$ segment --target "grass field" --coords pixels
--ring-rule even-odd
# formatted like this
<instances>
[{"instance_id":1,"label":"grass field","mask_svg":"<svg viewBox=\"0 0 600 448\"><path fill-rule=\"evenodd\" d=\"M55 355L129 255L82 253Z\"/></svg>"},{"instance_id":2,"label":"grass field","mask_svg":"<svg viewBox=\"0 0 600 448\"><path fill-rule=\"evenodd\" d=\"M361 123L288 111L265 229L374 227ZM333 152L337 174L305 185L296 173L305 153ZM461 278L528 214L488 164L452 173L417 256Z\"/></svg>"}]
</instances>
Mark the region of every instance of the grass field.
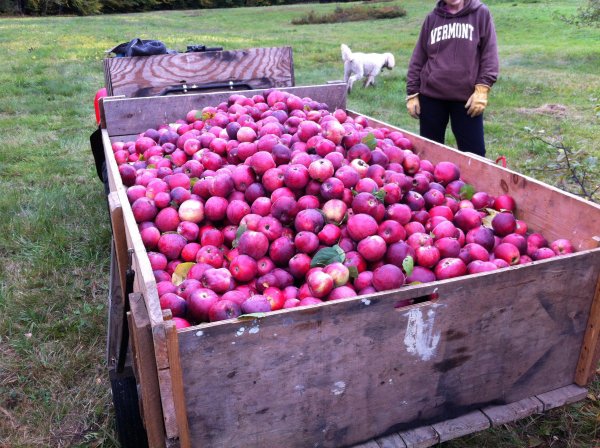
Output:
<instances>
[{"instance_id":1,"label":"grass field","mask_svg":"<svg viewBox=\"0 0 600 448\"><path fill-rule=\"evenodd\" d=\"M254 9L202 10L90 17L0 18L0 241L0 447L116 446L109 383L104 363L110 232L102 186L96 177L87 137L95 128L92 103L96 90L103 85L103 51L136 37L163 40L169 48L183 51L189 43L229 48L292 45L297 85L319 84L343 77L339 46L342 41L358 51L390 51L396 55L397 67L379 77L376 89L356 88L349 97L349 107L416 133L418 124L404 110L406 67L423 18L434 3L420 0L395 1L409 12L405 18L329 25L290 26L291 19L313 10L319 13L333 10L336 4L311 4ZM593 161L600 155L600 120L595 109L600 102L600 29L576 28L559 20L560 14L574 14L583 1L565 0L531 2L488 0L497 25L502 75L493 90L485 124L489 158L506 155L509 167L579 194L577 186L555 169L559 150L531 137L531 132L581 152L573 157L592 172L587 176L591 190L600 177ZM445 444L450 447L599 447L600 385L595 381L585 402Z\"/></svg>"}]
</instances>

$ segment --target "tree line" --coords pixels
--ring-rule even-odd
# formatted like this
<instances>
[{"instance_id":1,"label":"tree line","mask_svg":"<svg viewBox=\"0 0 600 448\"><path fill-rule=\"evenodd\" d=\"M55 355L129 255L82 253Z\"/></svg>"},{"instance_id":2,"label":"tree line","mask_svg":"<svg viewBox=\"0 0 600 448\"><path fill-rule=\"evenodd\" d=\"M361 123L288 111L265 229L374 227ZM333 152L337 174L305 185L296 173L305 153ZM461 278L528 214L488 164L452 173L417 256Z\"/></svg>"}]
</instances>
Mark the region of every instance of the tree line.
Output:
<instances>
[{"instance_id":1,"label":"tree line","mask_svg":"<svg viewBox=\"0 0 600 448\"><path fill-rule=\"evenodd\" d=\"M139 12L156 10L177 9L219 8L280 5L307 2L300 0L0 0L0 14L21 15L29 15L33 16L42 15L89 15L107 13L118 13ZM328 3L333 0L321 0L320 3ZM335 0L341 2L345 0Z\"/></svg>"}]
</instances>

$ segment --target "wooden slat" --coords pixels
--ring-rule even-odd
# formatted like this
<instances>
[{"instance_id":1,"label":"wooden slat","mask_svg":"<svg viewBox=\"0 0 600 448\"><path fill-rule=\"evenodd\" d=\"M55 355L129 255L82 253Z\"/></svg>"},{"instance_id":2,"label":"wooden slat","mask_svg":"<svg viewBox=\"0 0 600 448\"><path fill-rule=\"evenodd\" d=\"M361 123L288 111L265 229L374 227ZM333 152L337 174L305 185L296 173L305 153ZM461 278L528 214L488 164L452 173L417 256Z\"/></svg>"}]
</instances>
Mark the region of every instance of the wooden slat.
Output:
<instances>
[{"instance_id":1,"label":"wooden slat","mask_svg":"<svg viewBox=\"0 0 600 448\"><path fill-rule=\"evenodd\" d=\"M109 58L105 60L105 83L111 95L124 95L128 97L145 97L159 95L166 87L197 84L202 85L226 81L249 83L252 89L265 89L275 87L294 87L292 47L275 47L273 48L255 48L238 50L174 54L139 57Z\"/></svg>"},{"instance_id":2,"label":"wooden slat","mask_svg":"<svg viewBox=\"0 0 600 448\"><path fill-rule=\"evenodd\" d=\"M101 130L104 149L108 180L109 188L110 193L114 193L120 189L124 188L118 169L118 167L112 149L110 138L108 132L104 129Z\"/></svg>"},{"instance_id":3,"label":"wooden slat","mask_svg":"<svg viewBox=\"0 0 600 448\"><path fill-rule=\"evenodd\" d=\"M110 78L110 60L111 59L107 58L103 60L103 67L105 83L105 87L107 91L108 96L113 96L112 87L112 82Z\"/></svg>"},{"instance_id":4,"label":"wooden slat","mask_svg":"<svg viewBox=\"0 0 600 448\"><path fill-rule=\"evenodd\" d=\"M166 442L166 448L180 448L180 444L179 439L167 439Z\"/></svg>"},{"instance_id":5,"label":"wooden slat","mask_svg":"<svg viewBox=\"0 0 600 448\"><path fill-rule=\"evenodd\" d=\"M592 203L574 195L497 165L488 159L456 150L403 130L401 130L414 146L414 152L436 164L441 161L452 161L460 166L462 179L472 184L479 190L483 190L493 195L510 194L517 199L517 216L529 224L530 231L540 232L551 241L558 238L570 238L578 250L593 249L599 245L594 238L600 234L600 205ZM367 117L372 125L396 129L389 124Z\"/></svg>"},{"instance_id":6,"label":"wooden slat","mask_svg":"<svg viewBox=\"0 0 600 448\"><path fill-rule=\"evenodd\" d=\"M427 448L439 443L439 436L435 430L430 426L429 425L398 433L405 443L407 448Z\"/></svg>"},{"instance_id":7,"label":"wooden slat","mask_svg":"<svg viewBox=\"0 0 600 448\"><path fill-rule=\"evenodd\" d=\"M238 447L242 433L245 447L270 445L292 447L316 444L326 447L350 445L371 437L457 416L486 405L508 403L572 383L587 320L590 299L600 267L600 251L590 252L537 262L500 271L410 287L361 298L341 300L303 309L278 311L253 322L221 322L179 331L179 344L191 438L195 446ZM429 294L436 289L440 300L393 311L399 300Z\"/></svg>"},{"instance_id":8,"label":"wooden slat","mask_svg":"<svg viewBox=\"0 0 600 448\"><path fill-rule=\"evenodd\" d=\"M206 106L215 106L222 102L227 101L232 92L250 96L263 93L265 89L249 90L249 91L194 94L145 98L119 99L105 98L103 104L106 126L111 137L136 134L143 132L150 128L155 128L163 124L167 124L184 117L189 110L202 108ZM316 101L326 103L332 110L336 108L345 108L346 102L346 84L339 84L282 88L281 89L301 97L309 97Z\"/></svg>"},{"instance_id":9,"label":"wooden slat","mask_svg":"<svg viewBox=\"0 0 600 448\"><path fill-rule=\"evenodd\" d=\"M169 359L169 366L172 383L172 389L174 405L178 424L179 440L182 448L187 448L191 446L186 408L186 399L184 393L184 389L180 361L180 357L178 343L177 330L175 324L171 319L164 323L167 336L167 343Z\"/></svg>"},{"instance_id":10,"label":"wooden slat","mask_svg":"<svg viewBox=\"0 0 600 448\"><path fill-rule=\"evenodd\" d=\"M351 448L380 448L380 445L376 442L374 440L371 440L357 445L355 445Z\"/></svg>"},{"instance_id":11,"label":"wooden slat","mask_svg":"<svg viewBox=\"0 0 600 448\"><path fill-rule=\"evenodd\" d=\"M486 416L480 411L478 410L461 416L457 418L451 419L438 423L432 425L433 429L439 434L440 442L444 442L476 432L484 430L490 427L490 422Z\"/></svg>"},{"instance_id":12,"label":"wooden slat","mask_svg":"<svg viewBox=\"0 0 600 448\"><path fill-rule=\"evenodd\" d=\"M167 439L179 439L179 431L177 418L177 414L175 408L175 403L173 399L173 389L171 373L169 368L158 370L158 377L160 390L160 394L163 414L163 419L165 427L165 432Z\"/></svg>"},{"instance_id":13,"label":"wooden slat","mask_svg":"<svg viewBox=\"0 0 600 448\"><path fill-rule=\"evenodd\" d=\"M543 404L537 397L529 397L522 400L512 403L506 405L502 405L485 407L481 410L487 417L493 426L495 427L521 419L531 415L543 412Z\"/></svg>"},{"instance_id":14,"label":"wooden slat","mask_svg":"<svg viewBox=\"0 0 600 448\"><path fill-rule=\"evenodd\" d=\"M577 402L586 398L588 392L586 388L580 387L574 384L570 385L543 393L537 395L537 398L543 403L544 411L547 411L554 408Z\"/></svg>"},{"instance_id":15,"label":"wooden slat","mask_svg":"<svg viewBox=\"0 0 600 448\"><path fill-rule=\"evenodd\" d=\"M116 257L114 239L111 243L110 278L110 286L108 303L109 307L108 313L107 344L107 364L111 370L115 368L122 335L123 313L124 302L118 265Z\"/></svg>"},{"instance_id":16,"label":"wooden slat","mask_svg":"<svg viewBox=\"0 0 600 448\"><path fill-rule=\"evenodd\" d=\"M165 430L163 418L157 368L155 359L151 327L142 296L138 293L132 293L130 299L131 311L128 315L130 326L131 341L134 363L134 370L139 387L142 415L150 448L165 446Z\"/></svg>"},{"instance_id":17,"label":"wooden slat","mask_svg":"<svg viewBox=\"0 0 600 448\"><path fill-rule=\"evenodd\" d=\"M406 444L399 434L393 434L375 439L380 448L406 448Z\"/></svg>"},{"instance_id":18,"label":"wooden slat","mask_svg":"<svg viewBox=\"0 0 600 448\"><path fill-rule=\"evenodd\" d=\"M600 276L597 281L595 294L592 303L586 331L580 354L580 358L577 367L575 378L575 383L580 386L585 386L590 382L598 366L598 343L600 332Z\"/></svg>"},{"instance_id":19,"label":"wooden slat","mask_svg":"<svg viewBox=\"0 0 600 448\"><path fill-rule=\"evenodd\" d=\"M111 222L114 251L114 255L116 259L116 266L118 274L118 278L121 290L124 291L126 280L126 273L128 261L128 252L126 232L124 225L123 210L117 192L113 192L108 194L108 202Z\"/></svg>"},{"instance_id":20,"label":"wooden slat","mask_svg":"<svg viewBox=\"0 0 600 448\"><path fill-rule=\"evenodd\" d=\"M108 203L110 215L112 231L111 264L111 290L109 308L107 348L107 355L109 366L112 366L117 358L122 336L125 300L124 299L125 277L128 259L128 249L122 209L120 201L117 193L114 191L108 195Z\"/></svg>"}]
</instances>

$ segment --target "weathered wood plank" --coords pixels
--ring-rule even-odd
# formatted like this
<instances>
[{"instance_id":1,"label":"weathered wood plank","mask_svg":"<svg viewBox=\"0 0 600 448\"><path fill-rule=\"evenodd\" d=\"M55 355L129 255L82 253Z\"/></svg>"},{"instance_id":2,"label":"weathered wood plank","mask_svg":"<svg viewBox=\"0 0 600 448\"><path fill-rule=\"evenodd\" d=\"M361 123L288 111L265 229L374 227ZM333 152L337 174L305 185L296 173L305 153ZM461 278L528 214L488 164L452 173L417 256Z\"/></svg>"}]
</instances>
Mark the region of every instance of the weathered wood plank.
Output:
<instances>
[{"instance_id":1,"label":"weathered wood plank","mask_svg":"<svg viewBox=\"0 0 600 448\"><path fill-rule=\"evenodd\" d=\"M537 397L543 404L545 411L582 400L586 398L588 392L586 388L580 387L574 384L570 385L543 393L537 395Z\"/></svg>"},{"instance_id":2,"label":"weathered wood plank","mask_svg":"<svg viewBox=\"0 0 600 448\"><path fill-rule=\"evenodd\" d=\"M475 432L484 430L490 427L490 420L480 411L473 411L462 416L432 425L433 429L439 434L440 442L444 442L470 434Z\"/></svg>"},{"instance_id":3,"label":"weathered wood plank","mask_svg":"<svg viewBox=\"0 0 600 448\"><path fill-rule=\"evenodd\" d=\"M167 439L166 442L166 448L180 448L180 443L179 439Z\"/></svg>"},{"instance_id":4,"label":"weathered wood plank","mask_svg":"<svg viewBox=\"0 0 600 448\"><path fill-rule=\"evenodd\" d=\"M406 444L399 434L393 434L375 439L376 443L378 444L380 448L406 448Z\"/></svg>"},{"instance_id":5,"label":"weathered wood plank","mask_svg":"<svg viewBox=\"0 0 600 448\"><path fill-rule=\"evenodd\" d=\"M206 85L226 81L248 84L251 89L294 86L292 47L275 47L273 48L254 48L238 50L204 52L138 57L110 58L105 60L105 82L109 95L124 95L128 97L144 97L160 95L167 87L184 85Z\"/></svg>"},{"instance_id":6,"label":"weathered wood plank","mask_svg":"<svg viewBox=\"0 0 600 448\"><path fill-rule=\"evenodd\" d=\"M111 248L110 271L110 285L108 301L108 305L109 309L107 318L108 322L107 335L107 365L111 368L115 368L117 360L119 347L122 334L124 300L121 288L121 281L115 251L114 241L111 241Z\"/></svg>"},{"instance_id":7,"label":"weathered wood plank","mask_svg":"<svg viewBox=\"0 0 600 448\"><path fill-rule=\"evenodd\" d=\"M165 434L157 369L155 359L151 328L142 296L138 292L130 295L131 312L129 313L130 330L135 374L139 388L142 416L147 434L150 447L165 447Z\"/></svg>"},{"instance_id":8,"label":"weathered wood plank","mask_svg":"<svg viewBox=\"0 0 600 448\"><path fill-rule=\"evenodd\" d=\"M380 448L380 445L373 440L369 440L369 441L355 445L351 448Z\"/></svg>"},{"instance_id":9,"label":"weathered wood plank","mask_svg":"<svg viewBox=\"0 0 600 448\"><path fill-rule=\"evenodd\" d=\"M571 384L587 320L590 299L600 267L600 251L590 252L537 262L500 271L404 288L363 298L341 300L307 308L279 311L252 322L220 322L182 330L178 334L191 438L195 446L205 445L233 448L240 446L239 434L244 434L243 447L266 445L293 447L314 444L324 447L350 445L375 436L454 417L487 405L509 403L552 389ZM401 300L428 294L436 290L440 297L438 301L395 310L394 306Z\"/></svg>"},{"instance_id":10,"label":"weathered wood plank","mask_svg":"<svg viewBox=\"0 0 600 448\"><path fill-rule=\"evenodd\" d=\"M128 261L128 252L126 232L123 215L123 210L117 193L113 191L108 196L108 203L109 207L112 231L112 240L116 262L115 268L117 272L117 277L121 291L124 291L126 279L126 273ZM121 297L121 301L123 301L123 297Z\"/></svg>"},{"instance_id":11,"label":"weathered wood plank","mask_svg":"<svg viewBox=\"0 0 600 448\"><path fill-rule=\"evenodd\" d=\"M118 99L104 98L103 105L106 127L111 137L136 134L140 133L163 124L171 123L178 119L184 118L188 111L194 109L200 109L206 106L215 106L222 102L227 100L232 93L236 93L250 96L263 93L265 89L244 91L178 95L144 98ZM281 89L301 97L309 97L316 101L327 104L331 109L340 108L346 109L346 85L342 83L328 85L293 87Z\"/></svg>"},{"instance_id":12,"label":"weathered wood plank","mask_svg":"<svg viewBox=\"0 0 600 448\"><path fill-rule=\"evenodd\" d=\"M158 374L160 393L163 415L163 419L165 427L165 434L168 439L179 439L179 431L176 412L173 397L173 392L172 379L170 369L166 369L158 370Z\"/></svg>"},{"instance_id":13,"label":"weathered wood plank","mask_svg":"<svg viewBox=\"0 0 600 448\"><path fill-rule=\"evenodd\" d=\"M512 403L504 405L484 407L480 410L488 417L494 427L515 421L531 415L543 412L543 404L537 397L529 397L522 400Z\"/></svg>"},{"instance_id":14,"label":"weathered wood plank","mask_svg":"<svg viewBox=\"0 0 600 448\"><path fill-rule=\"evenodd\" d=\"M187 415L186 410L186 399L184 393L183 381L180 363L180 357L178 345L177 330L175 324L172 320L165 321L165 328L167 336L167 344L169 359L169 367L171 379L172 393L172 397L174 404L178 429L180 444L182 448L189 448L191 445Z\"/></svg>"},{"instance_id":15,"label":"weathered wood plank","mask_svg":"<svg viewBox=\"0 0 600 448\"><path fill-rule=\"evenodd\" d=\"M580 354L575 377L575 383L580 386L585 386L590 382L596 370L598 363L598 343L600 335L600 276L597 281L596 289L592 303L586 331Z\"/></svg>"},{"instance_id":16,"label":"weathered wood plank","mask_svg":"<svg viewBox=\"0 0 600 448\"><path fill-rule=\"evenodd\" d=\"M439 435L430 425L417 428L398 433L405 443L407 448L427 448L439 443Z\"/></svg>"},{"instance_id":17,"label":"weathered wood plank","mask_svg":"<svg viewBox=\"0 0 600 448\"><path fill-rule=\"evenodd\" d=\"M600 205L592 203L574 195L497 165L488 159L456 150L403 130L401 130L414 146L414 152L436 164L444 160L453 162L459 165L462 177L466 182L471 183L479 190L484 190L493 195L508 194L513 195L517 200L517 216L528 223L530 231L540 232L550 240L567 237L572 240L577 250L593 249L599 246L594 237L600 235ZM372 125L397 129L386 123L367 117ZM560 213L560 219L556 218Z\"/></svg>"},{"instance_id":18,"label":"weathered wood plank","mask_svg":"<svg viewBox=\"0 0 600 448\"><path fill-rule=\"evenodd\" d=\"M104 128L101 132L103 142L109 187L109 191L112 193L116 192L119 189L123 189L123 184L119 173L117 164L113 153L112 148L110 137L108 133Z\"/></svg>"}]
</instances>

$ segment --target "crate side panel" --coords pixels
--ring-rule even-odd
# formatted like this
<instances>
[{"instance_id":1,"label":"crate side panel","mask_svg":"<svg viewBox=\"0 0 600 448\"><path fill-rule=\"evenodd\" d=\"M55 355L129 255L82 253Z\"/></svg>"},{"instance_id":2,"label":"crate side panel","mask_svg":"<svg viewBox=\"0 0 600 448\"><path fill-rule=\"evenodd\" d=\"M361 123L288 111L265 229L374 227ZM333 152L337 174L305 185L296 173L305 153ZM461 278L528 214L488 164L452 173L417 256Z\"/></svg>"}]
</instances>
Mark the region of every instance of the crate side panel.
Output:
<instances>
[{"instance_id":1,"label":"crate side panel","mask_svg":"<svg viewBox=\"0 0 600 448\"><path fill-rule=\"evenodd\" d=\"M216 106L220 103L227 100L234 93L249 96L261 94L265 91L260 89L245 91L179 95L146 98L114 99L106 98L103 102L107 129L111 137L122 135L131 135L143 132L150 128L155 128L161 125L171 123L178 119L183 119L188 111L195 109L201 109L206 106ZM331 110L338 108L345 108L346 96L346 84L341 83L328 85L293 87L281 89L301 97L309 97L316 101L327 104Z\"/></svg>"},{"instance_id":2,"label":"crate side panel","mask_svg":"<svg viewBox=\"0 0 600 448\"><path fill-rule=\"evenodd\" d=\"M105 60L108 75L104 77L112 95L124 95L128 97L144 97L160 95L165 88L183 85L205 85L222 82L246 83L253 89L277 87L289 87L294 85L291 47L275 47L271 48L256 48L237 50L185 53L139 57L112 58Z\"/></svg>"},{"instance_id":3,"label":"crate side panel","mask_svg":"<svg viewBox=\"0 0 600 448\"><path fill-rule=\"evenodd\" d=\"M486 405L509 403L572 383L600 262L600 252L595 251L502 271L450 280L415 289L409 288L297 310L278 312L255 321L218 323L193 328L179 333L181 359L191 438L196 446L236 447L283 446L291 447L311 445L325 447L351 445L379 435L391 433L458 416ZM399 300L434 289L439 293L439 300L405 308L394 308Z\"/></svg>"},{"instance_id":4,"label":"crate side panel","mask_svg":"<svg viewBox=\"0 0 600 448\"><path fill-rule=\"evenodd\" d=\"M403 130L399 129L413 144L413 151L421 157L427 159L436 164L442 161L454 162L460 167L462 179L471 184L478 190L483 190L495 196L506 194L512 195L517 201L517 217L527 223L530 231L542 233L550 241L560 238L570 238L578 251L598 247L598 240L593 238L600 236L600 205L586 201L581 198L508 169L499 166L488 159L472 154L462 152ZM383 126L393 129L398 129L369 117L372 125L379 127Z\"/></svg>"}]
</instances>

